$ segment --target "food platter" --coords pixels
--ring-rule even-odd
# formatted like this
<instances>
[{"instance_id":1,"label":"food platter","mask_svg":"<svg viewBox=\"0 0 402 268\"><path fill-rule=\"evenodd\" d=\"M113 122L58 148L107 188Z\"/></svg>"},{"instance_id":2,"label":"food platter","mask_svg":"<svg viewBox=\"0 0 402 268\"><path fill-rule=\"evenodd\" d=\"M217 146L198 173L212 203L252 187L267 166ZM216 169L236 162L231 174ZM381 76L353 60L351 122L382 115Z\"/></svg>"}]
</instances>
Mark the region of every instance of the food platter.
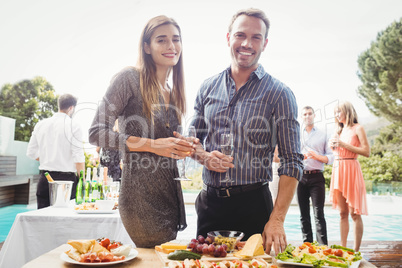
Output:
<instances>
[{"instance_id":1,"label":"food platter","mask_svg":"<svg viewBox=\"0 0 402 268\"><path fill-rule=\"evenodd\" d=\"M276 260L277 263L280 264L284 264L297 266L312 267L314 266L311 264L307 264L291 262L285 262L280 260ZM358 268L360 264L361 260L354 262L348 267L351 268ZM320 266L323 268L332 268L335 266Z\"/></svg>"},{"instance_id":2,"label":"food platter","mask_svg":"<svg viewBox=\"0 0 402 268\"><path fill-rule=\"evenodd\" d=\"M132 248L128 256L123 260L116 261L110 262L105 262L91 263L79 262L70 258L67 254L63 252L60 256L61 260L62 260L68 263L81 265L88 266L105 266L112 265L129 261L137 257L138 255L138 251Z\"/></svg>"},{"instance_id":3,"label":"food platter","mask_svg":"<svg viewBox=\"0 0 402 268\"><path fill-rule=\"evenodd\" d=\"M225 257L215 257L207 255L203 255L200 260L203 261L203 260L213 262L217 262L225 260L226 260L228 261L240 259L239 258L234 256L232 255L234 254L230 253ZM168 254L157 251L155 251L158 256L165 266L168 266L168 264L170 260L167 258ZM273 261L272 260L272 258L270 255L266 254L262 255L252 257L254 258L261 258L269 262Z\"/></svg>"},{"instance_id":4,"label":"food platter","mask_svg":"<svg viewBox=\"0 0 402 268\"><path fill-rule=\"evenodd\" d=\"M118 213L118 210L74 210L76 213L81 214L113 214Z\"/></svg>"}]
</instances>

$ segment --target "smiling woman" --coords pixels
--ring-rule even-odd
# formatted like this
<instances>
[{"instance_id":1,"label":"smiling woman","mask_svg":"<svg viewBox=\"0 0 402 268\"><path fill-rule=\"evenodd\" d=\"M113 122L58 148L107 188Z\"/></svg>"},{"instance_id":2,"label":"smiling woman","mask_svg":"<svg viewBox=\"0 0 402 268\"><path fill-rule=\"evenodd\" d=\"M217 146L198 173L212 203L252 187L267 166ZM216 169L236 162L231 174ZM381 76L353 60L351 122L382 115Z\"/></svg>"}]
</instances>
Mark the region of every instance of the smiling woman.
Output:
<instances>
[{"instance_id":1,"label":"smiling woman","mask_svg":"<svg viewBox=\"0 0 402 268\"><path fill-rule=\"evenodd\" d=\"M136 68L130 67L123 70L114 77L98 109L89 132L89 139L90 143L104 148L119 149L124 152L124 161L122 183L119 199L119 208L122 221L129 235L137 247L151 247L175 239L178 231L187 227L185 214L183 196L180 182L173 179L178 175L176 159L184 159L192 150L192 143L174 138L173 133L177 128L185 111L185 102L181 34L180 28L174 20L165 16L158 16L149 20L142 32L139 44L139 58ZM119 124L119 132L114 132L112 128L117 117ZM172 75L172 86L167 85L170 75Z\"/></svg>"}]
</instances>

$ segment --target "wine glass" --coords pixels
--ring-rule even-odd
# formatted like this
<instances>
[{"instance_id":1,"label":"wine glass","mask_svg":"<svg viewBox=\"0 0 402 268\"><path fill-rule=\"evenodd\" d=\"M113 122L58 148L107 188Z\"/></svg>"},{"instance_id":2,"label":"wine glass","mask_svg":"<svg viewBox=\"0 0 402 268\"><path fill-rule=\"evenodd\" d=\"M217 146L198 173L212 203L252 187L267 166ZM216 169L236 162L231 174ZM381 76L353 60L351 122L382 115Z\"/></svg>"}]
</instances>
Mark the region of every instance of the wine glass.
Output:
<instances>
[{"instance_id":1,"label":"wine glass","mask_svg":"<svg viewBox=\"0 0 402 268\"><path fill-rule=\"evenodd\" d=\"M220 144L221 152L226 155L228 156L232 156L233 154L234 149L233 140L233 134L231 133L223 133L225 134L221 134L220 140ZM229 170L227 170L226 173L225 178L220 182L232 182L232 181L229 176Z\"/></svg>"},{"instance_id":2,"label":"wine glass","mask_svg":"<svg viewBox=\"0 0 402 268\"><path fill-rule=\"evenodd\" d=\"M186 176L185 172L186 164L186 158L182 159L177 160L177 165L179 173L179 177L175 178L175 180L187 181L191 181L192 180L187 177ZM188 130L187 137L190 137L195 138L196 136L196 131L194 126L190 126ZM185 137L186 137L183 127L180 125L179 124L177 131L179 134Z\"/></svg>"}]
</instances>

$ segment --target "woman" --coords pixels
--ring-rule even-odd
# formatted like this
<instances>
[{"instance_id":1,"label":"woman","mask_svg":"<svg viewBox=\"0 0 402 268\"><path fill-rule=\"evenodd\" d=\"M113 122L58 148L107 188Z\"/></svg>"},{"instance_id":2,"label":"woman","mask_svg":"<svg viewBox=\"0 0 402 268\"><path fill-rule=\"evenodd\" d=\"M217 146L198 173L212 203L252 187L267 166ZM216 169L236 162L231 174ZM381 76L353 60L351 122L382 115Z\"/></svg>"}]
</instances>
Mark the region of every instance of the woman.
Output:
<instances>
[{"instance_id":1,"label":"woman","mask_svg":"<svg viewBox=\"0 0 402 268\"><path fill-rule=\"evenodd\" d=\"M365 185L360 165L357 159L358 154L369 158L370 153L370 149L367 137L364 128L358 122L357 115L354 108L350 102L344 102L335 107L335 118L338 128L335 138L330 139L330 146L334 149L335 160L333 164L333 168L330 189L330 198L333 208L338 208L340 211L340 222L341 244L346 247L349 230L349 213L354 223L354 250L358 251L360 247L363 233L363 224L361 215L368 215Z\"/></svg>"},{"instance_id":2,"label":"woman","mask_svg":"<svg viewBox=\"0 0 402 268\"><path fill-rule=\"evenodd\" d=\"M184 82L182 56L182 46L180 28L174 20L164 16L158 16L150 20L145 27L140 38L138 63L136 68L131 67L123 70L114 77L99 107L89 132L89 143L105 148L113 148L125 151L123 173L119 201L119 208L122 221L129 235L137 247L151 247L175 239L178 231L186 228L186 224L183 197L180 182L173 179L178 175L176 161L190 155L193 151L191 143L173 137L173 132L180 122L180 117L185 111ZM117 117L119 121L119 132L114 132L112 128ZM170 89L167 80L172 72L173 85Z\"/></svg>"}]
</instances>

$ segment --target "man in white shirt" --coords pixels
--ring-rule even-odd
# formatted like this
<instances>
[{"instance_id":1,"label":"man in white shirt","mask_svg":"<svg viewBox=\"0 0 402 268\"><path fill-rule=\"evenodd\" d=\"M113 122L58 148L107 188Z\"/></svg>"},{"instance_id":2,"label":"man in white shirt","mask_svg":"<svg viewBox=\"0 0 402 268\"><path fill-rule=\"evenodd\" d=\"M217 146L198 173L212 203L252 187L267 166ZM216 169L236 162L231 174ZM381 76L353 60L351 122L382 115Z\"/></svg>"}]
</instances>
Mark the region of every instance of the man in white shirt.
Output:
<instances>
[{"instance_id":1,"label":"man in white shirt","mask_svg":"<svg viewBox=\"0 0 402 268\"><path fill-rule=\"evenodd\" d=\"M334 157L328 145L328 139L326 133L317 128L314 124L315 116L314 109L310 106L305 106L302 110L303 128L301 137L302 151L304 158L304 169L302 178L299 182L297 189L297 196L301 215L300 219L303 238L303 242L313 242L313 233L310 215L310 198L311 200L314 214L316 229L316 240L319 244L328 245L326 222L324 213L325 195L325 179L323 173L325 164L331 165L334 161Z\"/></svg>"},{"instance_id":2,"label":"man in white shirt","mask_svg":"<svg viewBox=\"0 0 402 268\"><path fill-rule=\"evenodd\" d=\"M27 156L40 162L39 168L41 177L39 181L36 195L37 199L38 209L50 206L49 193L49 187L48 182L44 174L48 172L54 180L65 180L74 182L72 190L71 199L75 198L77 175L82 169L85 173L85 159L82 138L82 131L79 125L71 119L78 99L68 93L59 97L58 102L59 111L51 117L41 121L35 127L28 145L27 152Z\"/></svg>"}]
</instances>

